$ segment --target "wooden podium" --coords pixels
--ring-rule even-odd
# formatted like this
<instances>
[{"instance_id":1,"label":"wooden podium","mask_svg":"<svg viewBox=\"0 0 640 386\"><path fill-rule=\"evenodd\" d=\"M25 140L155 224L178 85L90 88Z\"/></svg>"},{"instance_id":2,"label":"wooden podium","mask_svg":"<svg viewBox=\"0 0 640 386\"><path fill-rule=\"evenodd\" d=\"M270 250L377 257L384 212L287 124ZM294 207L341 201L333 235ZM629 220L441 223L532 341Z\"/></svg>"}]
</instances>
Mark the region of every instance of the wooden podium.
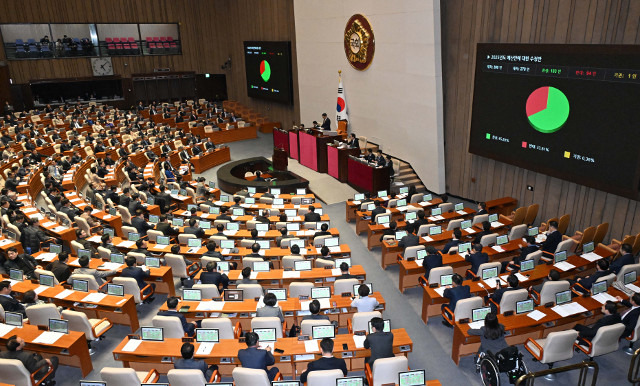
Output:
<instances>
[{"instance_id":1,"label":"wooden podium","mask_svg":"<svg viewBox=\"0 0 640 386\"><path fill-rule=\"evenodd\" d=\"M274 150L272 158L272 163L274 170L287 170L288 164L288 155L286 150L281 148L274 148Z\"/></svg>"}]
</instances>

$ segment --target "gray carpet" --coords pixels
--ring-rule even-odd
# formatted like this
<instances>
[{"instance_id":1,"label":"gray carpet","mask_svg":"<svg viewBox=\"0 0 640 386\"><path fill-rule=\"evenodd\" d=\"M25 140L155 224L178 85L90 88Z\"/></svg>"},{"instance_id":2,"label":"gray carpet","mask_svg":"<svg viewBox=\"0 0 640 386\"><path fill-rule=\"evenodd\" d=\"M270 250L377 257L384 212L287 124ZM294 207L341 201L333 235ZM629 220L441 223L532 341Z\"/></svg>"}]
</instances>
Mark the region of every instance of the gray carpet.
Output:
<instances>
[{"instance_id":1,"label":"gray carpet","mask_svg":"<svg viewBox=\"0 0 640 386\"><path fill-rule=\"evenodd\" d=\"M412 289L403 294L398 291L398 269L394 265L383 272L379 264L380 250L376 249L370 252L366 249L366 237L355 235L355 225L346 223L344 219L344 202L325 206L326 211L330 216L333 226L339 229L342 242L349 244L355 264L363 265L367 273L368 281L373 283L376 291L380 291L385 299L387 306L384 316L390 319L393 328L405 328L409 333L414 343L413 352L409 354L409 364L412 369L426 368L428 379L439 379L443 385L481 385L479 376L475 373L472 357L464 357L457 367L450 358L452 339L452 330L442 325L438 317L433 318L427 327L420 318L422 294L420 289ZM620 351L595 359L599 366L598 384L604 384L608 382L613 385L627 384L626 377L631 357ZM92 358L95 369L86 379L100 380L99 372L102 367L120 367L121 363L114 360L111 351L129 331L126 327L116 326L107 334L107 338L94 346L97 352ZM230 144L232 161L255 156L271 157L272 149L271 135L259 134L259 139L233 143ZM56 377L59 385L77 385L81 377L79 369L61 366ZM141 325L149 325L151 319L167 297L157 296L153 304L140 306L139 313ZM556 384L567 385L577 384L578 372L559 374ZM525 351L525 361L531 371L542 370L547 366L532 361L531 356ZM556 367L579 362L587 358L582 354L576 354L572 360L556 364ZM217 167L202 174L209 179L214 179ZM536 383L542 385L554 383L541 379Z\"/></svg>"}]
</instances>

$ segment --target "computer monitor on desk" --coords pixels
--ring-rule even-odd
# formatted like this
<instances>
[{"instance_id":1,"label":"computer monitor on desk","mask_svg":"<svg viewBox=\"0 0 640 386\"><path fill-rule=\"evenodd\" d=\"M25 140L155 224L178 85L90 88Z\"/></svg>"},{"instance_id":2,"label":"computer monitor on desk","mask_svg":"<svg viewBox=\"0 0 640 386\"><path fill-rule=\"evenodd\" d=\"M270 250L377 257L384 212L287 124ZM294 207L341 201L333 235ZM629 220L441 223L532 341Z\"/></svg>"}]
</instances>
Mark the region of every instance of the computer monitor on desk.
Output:
<instances>
[{"instance_id":1,"label":"computer monitor on desk","mask_svg":"<svg viewBox=\"0 0 640 386\"><path fill-rule=\"evenodd\" d=\"M141 338L142 340L151 341L163 341L164 339L163 328L161 327L141 327Z\"/></svg>"},{"instance_id":2,"label":"computer monitor on desk","mask_svg":"<svg viewBox=\"0 0 640 386\"><path fill-rule=\"evenodd\" d=\"M340 378L336 379L336 386L364 386L364 378L362 377L346 377L344 378Z\"/></svg>"},{"instance_id":3,"label":"computer monitor on desk","mask_svg":"<svg viewBox=\"0 0 640 386\"><path fill-rule=\"evenodd\" d=\"M218 329L208 328L198 328L194 331L196 331L196 342L215 342L215 343L219 342L219 331Z\"/></svg>"}]
</instances>

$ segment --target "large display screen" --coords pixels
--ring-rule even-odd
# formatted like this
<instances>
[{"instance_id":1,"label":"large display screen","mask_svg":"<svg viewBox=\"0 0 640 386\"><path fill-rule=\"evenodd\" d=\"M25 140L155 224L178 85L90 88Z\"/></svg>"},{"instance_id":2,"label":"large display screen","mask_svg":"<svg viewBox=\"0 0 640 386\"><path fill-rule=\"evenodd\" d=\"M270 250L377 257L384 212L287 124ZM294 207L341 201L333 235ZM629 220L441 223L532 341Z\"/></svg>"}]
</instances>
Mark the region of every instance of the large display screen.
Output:
<instances>
[{"instance_id":1,"label":"large display screen","mask_svg":"<svg viewBox=\"0 0 640 386\"><path fill-rule=\"evenodd\" d=\"M248 96L290 104L292 103L292 82L291 59L291 50L289 41L244 41L245 60Z\"/></svg>"},{"instance_id":2,"label":"large display screen","mask_svg":"<svg viewBox=\"0 0 640 386\"><path fill-rule=\"evenodd\" d=\"M585 45L478 44L477 49L474 93L469 146L469 152L637 200L640 180L640 137L638 133L640 118L640 46Z\"/></svg>"}]
</instances>

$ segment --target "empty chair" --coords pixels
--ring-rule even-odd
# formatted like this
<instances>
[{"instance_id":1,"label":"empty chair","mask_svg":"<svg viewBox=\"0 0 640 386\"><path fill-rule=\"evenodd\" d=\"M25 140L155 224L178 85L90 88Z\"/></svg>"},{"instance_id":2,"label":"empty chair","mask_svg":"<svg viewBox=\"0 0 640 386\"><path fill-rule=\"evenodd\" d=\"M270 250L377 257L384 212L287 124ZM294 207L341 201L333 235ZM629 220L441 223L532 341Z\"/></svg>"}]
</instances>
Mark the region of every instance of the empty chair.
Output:
<instances>
[{"instance_id":1,"label":"empty chair","mask_svg":"<svg viewBox=\"0 0 640 386\"><path fill-rule=\"evenodd\" d=\"M499 313L502 314L509 311L516 311L516 303L527 299L529 295L527 289L521 289L504 292L499 304L496 304L492 299L488 300L493 303L496 307Z\"/></svg>"},{"instance_id":2,"label":"empty chair","mask_svg":"<svg viewBox=\"0 0 640 386\"><path fill-rule=\"evenodd\" d=\"M526 234L527 230L527 225L525 224L521 224L512 227L508 235L508 239L511 240L519 239L523 238Z\"/></svg>"},{"instance_id":3,"label":"empty chair","mask_svg":"<svg viewBox=\"0 0 640 386\"><path fill-rule=\"evenodd\" d=\"M406 247L403 255L404 259L413 258L417 257L417 251L426 249L424 245L420 245L416 246Z\"/></svg>"},{"instance_id":4,"label":"empty chair","mask_svg":"<svg viewBox=\"0 0 640 386\"><path fill-rule=\"evenodd\" d=\"M261 262L265 261L261 258L259 257L244 257L242 260L243 269L248 267L253 269L253 264L256 262Z\"/></svg>"},{"instance_id":5,"label":"empty chair","mask_svg":"<svg viewBox=\"0 0 640 386\"><path fill-rule=\"evenodd\" d=\"M563 214L565 215L561 216L558 222L558 230L561 234L565 234L569 225L570 219L570 214Z\"/></svg>"},{"instance_id":6,"label":"empty chair","mask_svg":"<svg viewBox=\"0 0 640 386\"><path fill-rule=\"evenodd\" d=\"M569 290L570 286L569 282L565 280L558 281L548 281L544 283L541 289L539 294L534 290L531 291L532 298L534 299L534 302L540 305L543 305L550 302L555 302L555 294L564 291Z\"/></svg>"},{"instance_id":7,"label":"empty chair","mask_svg":"<svg viewBox=\"0 0 640 386\"><path fill-rule=\"evenodd\" d=\"M472 225L479 224L483 223L484 221L488 221L489 214L484 214L482 215L478 215L474 217L473 216Z\"/></svg>"},{"instance_id":8,"label":"empty chair","mask_svg":"<svg viewBox=\"0 0 640 386\"><path fill-rule=\"evenodd\" d=\"M276 338L283 338L283 325L278 317L254 317L251 321L251 330L263 328L276 328Z\"/></svg>"},{"instance_id":9,"label":"empty chair","mask_svg":"<svg viewBox=\"0 0 640 386\"><path fill-rule=\"evenodd\" d=\"M609 225L608 221L604 223L600 224L596 227L596 232L593 238L593 241L595 245L597 245L603 242L604 238L608 231Z\"/></svg>"},{"instance_id":10,"label":"empty chair","mask_svg":"<svg viewBox=\"0 0 640 386\"><path fill-rule=\"evenodd\" d=\"M338 378L344 377L342 370L336 369L331 370L327 370L313 371L308 374L306 386L316 386L335 385Z\"/></svg>"},{"instance_id":11,"label":"empty chair","mask_svg":"<svg viewBox=\"0 0 640 386\"><path fill-rule=\"evenodd\" d=\"M202 298L205 299L209 299L216 298L220 297L220 295L218 287L214 284L194 284L192 288L195 289L199 289L201 290Z\"/></svg>"},{"instance_id":12,"label":"empty chair","mask_svg":"<svg viewBox=\"0 0 640 386\"><path fill-rule=\"evenodd\" d=\"M263 296L264 291L263 290L262 286L259 284L241 284L237 285L237 289L239 289L243 290L243 294L244 298L250 299L251 298L257 298Z\"/></svg>"},{"instance_id":13,"label":"empty chair","mask_svg":"<svg viewBox=\"0 0 640 386\"><path fill-rule=\"evenodd\" d=\"M148 372L140 371L136 371L131 368L115 368L105 367L100 370L100 375L103 381L106 382L107 386L112 386L133 385L143 383L155 383L159 378L159 374L154 368Z\"/></svg>"},{"instance_id":14,"label":"empty chair","mask_svg":"<svg viewBox=\"0 0 640 386\"><path fill-rule=\"evenodd\" d=\"M335 261L331 260L321 259L323 258L317 258L314 263L316 268L321 268L330 267L335 268Z\"/></svg>"},{"instance_id":15,"label":"empty chair","mask_svg":"<svg viewBox=\"0 0 640 386\"><path fill-rule=\"evenodd\" d=\"M160 231L152 230L148 230L147 232L148 240L151 242L157 242L157 237L159 236L163 236L164 234Z\"/></svg>"},{"instance_id":16,"label":"empty chair","mask_svg":"<svg viewBox=\"0 0 640 386\"><path fill-rule=\"evenodd\" d=\"M200 268L197 262L191 263L188 267L182 256L165 253L165 259L167 266L170 266L174 277L178 277L181 279L186 279L195 274Z\"/></svg>"},{"instance_id":17,"label":"empty chair","mask_svg":"<svg viewBox=\"0 0 640 386\"><path fill-rule=\"evenodd\" d=\"M334 294L339 295L343 294L344 293L349 293L354 296L353 290L353 286L357 284L359 284L359 280L355 278L350 278L352 279L344 279L336 280L334 283Z\"/></svg>"},{"instance_id":18,"label":"empty chair","mask_svg":"<svg viewBox=\"0 0 640 386\"><path fill-rule=\"evenodd\" d=\"M301 331L301 335L313 336L312 335L312 330L313 326L315 326L332 325L331 321L323 319L308 319L301 322L300 327Z\"/></svg>"},{"instance_id":19,"label":"empty chair","mask_svg":"<svg viewBox=\"0 0 640 386\"><path fill-rule=\"evenodd\" d=\"M549 333L545 339L538 339L528 338L524 346L538 362L549 365L550 370L555 362L571 359L574 353L573 345L578 336L578 332L572 329L568 330ZM555 379L554 374L550 374L545 377L548 379Z\"/></svg>"},{"instance_id":20,"label":"empty chair","mask_svg":"<svg viewBox=\"0 0 640 386\"><path fill-rule=\"evenodd\" d=\"M53 366L48 366L47 372L41 375L36 378L36 374L40 372L40 367L34 373L30 374L21 361L17 359L0 359L0 374L2 374L2 382L7 384L24 386L29 385L37 386L47 378L53 371Z\"/></svg>"},{"instance_id":21,"label":"empty chair","mask_svg":"<svg viewBox=\"0 0 640 386\"><path fill-rule=\"evenodd\" d=\"M187 245L189 239L194 239L198 237L194 234L184 234L184 233L178 235L178 240L179 244L186 245Z\"/></svg>"},{"instance_id":22,"label":"empty chair","mask_svg":"<svg viewBox=\"0 0 640 386\"><path fill-rule=\"evenodd\" d=\"M289 287L289 298L298 298L301 296L306 296L310 298L311 294L311 290L314 286L314 283L304 282L292 282Z\"/></svg>"},{"instance_id":23,"label":"empty chair","mask_svg":"<svg viewBox=\"0 0 640 386\"><path fill-rule=\"evenodd\" d=\"M589 342L590 344L586 345L578 343L574 343L574 347L582 351L590 357L592 361L594 357L604 355L618 350L619 346L619 340L625 328L624 324L620 323L615 324L598 328L597 332L593 339Z\"/></svg>"},{"instance_id":24,"label":"empty chair","mask_svg":"<svg viewBox=\"0 0 640 386\"><path fill-rule=\"evenodd\" d=\"M49 319L62 319L61 315L54 303L47 303L45 304L39 304L31 306L26 309L26 316L29 320L29 323L33 325L48 326L49 324Z\"/></svg>"},{"instance_id":25,"label":"empty chair","mask_svg":"<svg viewBox=\"0 0 640 386\"><path fill-rule=\"evenodd\" d=\"M131 226L126 226L126 225L121 228L125 239L129 240L128 239L130 233L137 233L137 229Z\"/></svg>"},{"instance_id":26,"label":"empty chair","mask_svg":"<svg viewBox=\"0 0 640 386\"><path fill-rule=\"evenodd\" d=\"M172 369L168 371L167 376L169 381L172 386L203 386L209 382L214 382L214 379L219 378L216 370L209 381L205 378L201 370L197 369Z\"/></svg>"},{"instance_id":27,"label":"empty chair","mask_svg":"<svg viewBox=\"0 0 640 386\"><path fill-rule=\"evenodd\" d=\"M268 376L266 371L261 369L255 369L239 367L235 367L232 372L233 379L236 386L272 386ZM273 380L278 380L282 379L282 376L279 372Z\"/></svg>"},{"instance_id":28,"label":"empty chair","mask_svg":"<svg viewBox=\"0 0 640 386\"><path fill-rule=\"evenodd\" d=\"M374 361L373 368L367 363L365 367L365 373L369 386L381 386L387 384L395 384L398 379L400 372L404 372L408 370L408 359L404 356L397 356L389 358L381 358Z\"/></svg>"},{"instance_id":29,"label":"empty chair","mask_svg":"<svg viewBox=\"0 0 640 386\"><path fill-rule=\"evenodd\" d=\"M478 296L473 297L460 300L456 303L455 313L446 306L443 309L442 316L449 324L454 325L458 320L463 319L471 319L473 309L480 308L483 306L483 299Z\"/></svg>"},{"instance_id":30,"label":"empty chair","mask_svg":"<svg viewBox=\"0 0 640 386\"><path fill-rule=\"evenodd\" d=\"M453 267L451 266L442 266L444 267L439 267L431 269L429 273L429 277L427 278L428 283L432 284L433 283L440 283L440 280L441 276L446 275L453 274Z\"/></svg>"},{"instance_id":31,"label":"empty chair","mask_svg":"<svg viewBox=\"0 0 640 386\"><path fill-rule=\"evenodd\" d=\"M219 339L236 339L240 336L241 330L240 324L238 321L234 327L232 322L229 318L223 317L218 317L216 318L211 318L203 319L201 324L202 328L213 328L218 329Z\"/></svg>"},{"instance_id":32,"label":"empty chair","mask_svg":"<svg viewBox=\"0 0 640 386\"><path fill-rule=\"evenodd\" d=\"M98 340L109 330L114 326L111 323L107 318L97 319L89 319L85 313L71 310L63 310L61 314L63 319L68 320L69 324L69 330L78 331L85 333L85 336L88 341L93 341Z\"/></svg>"},{"instance_id":33,"label":"empty chair","mask_svg":"<svg viewBox=\"0 0 640 386\"><path fill-rule=\"evenodd\" d=\"M40 275L45 274L43 275L48 275L53 277L53 282L56 286L60 284L55 276L52 272L47 270L41 269L36 268L34 272L36 276L36 277L39 280Z\"/></svg>"},{"instance_id":34,"label":"empty chair","mask_svg":"<svg viewBox=\"0 0 640 386\"><path fill-rule=\"evenodd\" d=\"M163 316L157 315L152 318L152 323L154 327L163 327L164 338L184 338L185 334L182 324L179 318L175 316Z\"/></svg>"},{"instance_id":35,"label":"empty chair","mask_svg":"<svg viewBox=\"0 0 640 386\"><path fill-rule=\"evenodd\" d=\"M447 230L452 230L456 228L460 228L461 227L461 223L465 220L461 219L455 219L457 220L452 220L448 223L446 231Z\"/></svg>"},{"instance_id":36,"label":"empty chair","mask_svg":"<svg viewBox=\"0 0 640 386\"><path fill-rule=\"evenodd\" d=\"M351 319L347 319L349 333L353 333L355 331L368 331L368 324L371 319L375 317L382 318L382 314L378 311L373 311L371 312L358 312L354 313Z\"/></svg>"},{"instance_id":37,"label":"empty chair","mask_svg":"<svg viewBox=\"0 0 640 386\"><path fill-rule=\"evenodd\" d=\"M628 264L623 266L620 270L617 276L617 281L624 282L624 276L629 272L635 271L636 273L636 277L640 277L640 263L636 264Z\"/></svg>"},{"instance_id":38,"label":"empty chair","mask_svg":"<svg viewBox=\"0 0 640 386\"><path fill-rule=\"evenodd\" d=\"M446 202L448 203L442 203L437 206L442 209L442 213L446 213L450 211L453 211L454 207L454 203L450 203Z\"/></svg>"},{"instance_id":39,"label":"empty chair","mask_svg":"<svg viewBox=\"0 0 640 386\"><path fill-rule=\"evenodd\" d=\"M420 226L417 233L418 236L421 237L424 235L428 235L429 233L429 228L430 228L436 225L433 224L422 224L424 225L420 225Z\"/></svg>"},{"instance_id":40,"label":"empty chair","mask_svg":"<svg viewBox=\"0 0 640 386\"><path fill-rule=\"evenodd\" d=\"M497 238L498 234L496 233L491 233L493 234L489 234L482 236L482 238L480 240L480 244L484 247L486 247L496 243Z\"/></svg>"},{"instance_id":41,"label":"empty chair","mask_svg":"<svg viewBox=\"0 0 640 386\"><path fill-rule=\"evenodd\" d=\"M527 208L527 212L524 220L524 224L526 224L530 226L534 223L538 213L539 209L539 204L532 204Z\"/></svg>"}]
</instances>

